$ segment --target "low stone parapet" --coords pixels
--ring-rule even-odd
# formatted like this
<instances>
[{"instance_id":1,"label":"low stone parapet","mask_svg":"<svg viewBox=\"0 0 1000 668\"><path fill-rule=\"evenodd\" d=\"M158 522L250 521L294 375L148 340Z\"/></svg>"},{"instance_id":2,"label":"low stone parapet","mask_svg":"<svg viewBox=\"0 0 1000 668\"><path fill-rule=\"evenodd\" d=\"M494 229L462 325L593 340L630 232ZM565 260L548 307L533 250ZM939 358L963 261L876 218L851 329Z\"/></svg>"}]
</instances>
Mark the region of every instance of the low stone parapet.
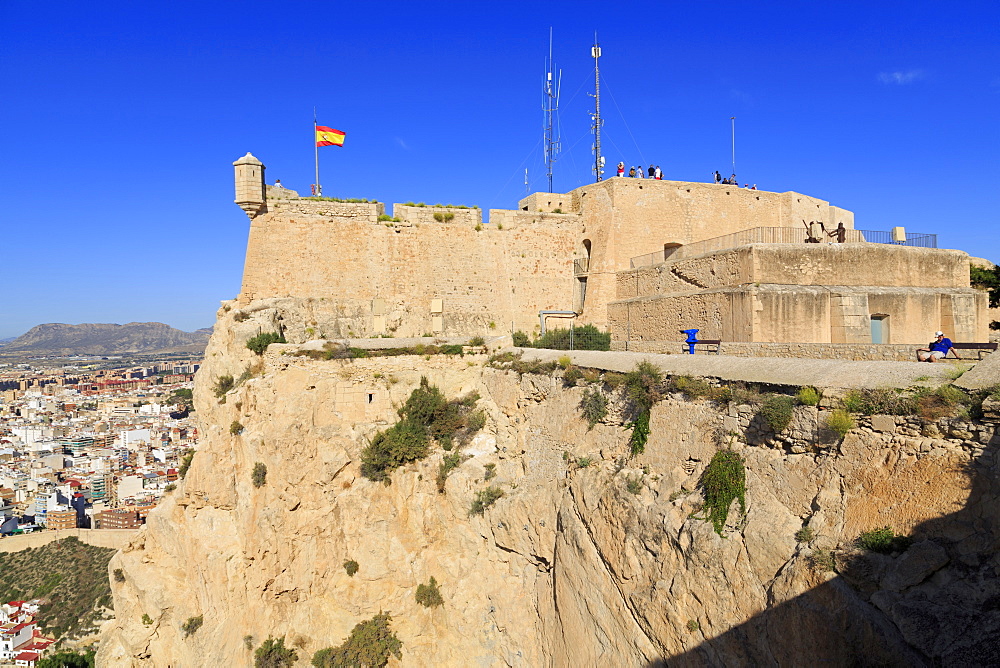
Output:
<instances>
[{"instance_id":1,"label":"low stone parapet","mask_svg":"<svg viewBox=\"0 0 1000 668\"><path fill-rule=\"evenodd\" d=\"M511 229L520 226L543 224L548 225L560 225L578 223L582 216L578 213L561 213L539 212L496 209L489 209L489 223Z\"/></svg>"},{"instance_id":2,"label":"low stone parapet","mask_svg":"<svg viewBox=\"0 0 1000 668\"><path fill-rule=\"evenodd\" d=\"M466 208L443 206L421 206L402 204L393 204L393 216L404 223L419 224L426 224L445 223L474 226L482 223L482 210L477 208Z\"/></svg>"},{"instance_id":3,"label":"low stone parapet","mask_svg":"<svg viewBox=\"0 0 1000 668\"><path fill-rule=\"evenodd\" d=\"M353 221L377 223L379 217L385 213L385 205L380 202L346 202L329 200L301 198L297 199L269 199L266 205L268 213L296 214L307 215L317 215L351 220Z\"/></svg>"}]
</instances>

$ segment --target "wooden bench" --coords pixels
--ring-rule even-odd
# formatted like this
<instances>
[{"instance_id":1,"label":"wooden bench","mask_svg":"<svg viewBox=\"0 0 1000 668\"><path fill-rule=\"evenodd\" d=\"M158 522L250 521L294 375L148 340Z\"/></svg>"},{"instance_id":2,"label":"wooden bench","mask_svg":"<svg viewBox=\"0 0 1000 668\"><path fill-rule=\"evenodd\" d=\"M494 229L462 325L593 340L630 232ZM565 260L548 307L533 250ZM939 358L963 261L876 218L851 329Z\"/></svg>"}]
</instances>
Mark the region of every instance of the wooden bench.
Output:
<instances>
[{"instance_id":1,"label":"wooden bench","mask_svg":"<svg viewBox=\"0 0 1000 668\"><path fill-rule=\"evenodd\" d=\"M720 351L722 340L702 340L700 339L695 342L696 350L698 345L710 346L708 349L702 349L707 353L720 354ZM683 343L683 352L687 353L689 343Z\"/></svg>"},{"instance_id":2,"label":"wooden bench","mask_svg":"<svg viewBox=\"0 0 1000 668\"><path fill-rule=\"evenodd\" d=\"M977 352L978 357L981 361L984 352L996 351L998 347L998 343L992 342L988 342L984 343L953 343L951 351L954 352L955 358L960 359L965 359L959 355L957 350L973 350Z\"/></svg>"}]
</instances>

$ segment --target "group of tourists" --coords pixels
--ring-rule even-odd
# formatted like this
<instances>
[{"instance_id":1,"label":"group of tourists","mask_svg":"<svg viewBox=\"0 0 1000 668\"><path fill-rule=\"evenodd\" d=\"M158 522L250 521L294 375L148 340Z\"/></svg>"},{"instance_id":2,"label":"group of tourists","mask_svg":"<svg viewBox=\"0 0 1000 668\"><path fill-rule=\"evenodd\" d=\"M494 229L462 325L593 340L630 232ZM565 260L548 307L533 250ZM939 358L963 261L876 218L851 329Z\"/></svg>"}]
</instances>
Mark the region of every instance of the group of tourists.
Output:
<instances>
[{"instance_id":1,"label":"group of tourists","mask_svg":"<svg viewBox=\"0 0 1000 668\"><path fill-rule=\"evenodd\" d=\"M625 166L623 162L618 162L616 175L619 177L644 178L662 180L662 173L659 166L650 164L647 171L641 165L637 167L635 166L630 167L627 174L625 172Z\"/></svg>"},{"instance_id":2,"label":"group of tourists","mask_svg":"<svg viewBox=\"0 0 1000 668\"><path fill-rule=\"evenodd\" d=\"M731 174L731 176L724 178L717 169L712 175L715 183L721 185L730 185L740 187L735 173ZM751 190L757 190L756 184L751 185L749 184L745 184L741 187Z\"/></svg>"}]
</instances>

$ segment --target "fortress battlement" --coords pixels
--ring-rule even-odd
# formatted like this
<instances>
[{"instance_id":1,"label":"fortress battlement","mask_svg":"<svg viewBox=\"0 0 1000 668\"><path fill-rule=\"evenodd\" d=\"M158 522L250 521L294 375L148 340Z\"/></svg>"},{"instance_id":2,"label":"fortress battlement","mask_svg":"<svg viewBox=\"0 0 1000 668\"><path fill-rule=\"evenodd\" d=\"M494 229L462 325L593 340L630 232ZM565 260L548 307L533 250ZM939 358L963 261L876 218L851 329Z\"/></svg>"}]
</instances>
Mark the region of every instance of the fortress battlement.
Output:
<instances>
[{"instance_id":1,"label":"fortress battlement","mask_svg":"<svg viewBox=\"0 0 1000 668\"><path fill-rule=\"evenodd\" d=\"M534 193L519 201L516 209L490 209L486 221L480 208L394 204L389 219L384 203L299 197L294 191L263 185L264 165L250 154L235 162L237 202L252 219L240 303L246 306L256 299L289 297L310 300L319 326L310 328L329 338L353 336L482 335L507 331L539 331L542 311L573 312L578 321L611 331L615 340L668 341L678 338L677 329L700 328L700 336L736 342L883 343L923 342L925 331L945 330L957 340L987 340L987 296L969 288L967 254L869 242L854 226L854 213L821 199L794 192L775 193L716 184L615 177L562 193ZM838 224L849 230L841 244L803 244L807 232L826 241ZM646 257L654 267L634 270L632 260ZM753 230L764 231L750 247L745 239Z\"/></svg>"}]
</instances>

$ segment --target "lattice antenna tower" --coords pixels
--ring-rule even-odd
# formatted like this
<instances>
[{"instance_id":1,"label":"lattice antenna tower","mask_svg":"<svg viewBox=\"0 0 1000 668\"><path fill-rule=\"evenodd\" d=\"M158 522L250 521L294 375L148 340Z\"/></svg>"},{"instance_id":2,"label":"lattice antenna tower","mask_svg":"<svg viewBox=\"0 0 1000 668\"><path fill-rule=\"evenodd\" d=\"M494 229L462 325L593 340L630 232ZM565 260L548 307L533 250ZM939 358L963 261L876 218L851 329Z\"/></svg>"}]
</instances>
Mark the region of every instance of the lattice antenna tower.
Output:
<instances>
[{"instance_id":1,"label":"lattice antenna tower","mask_svg":"<svg viewBox=\"0 0 1000 668\"><path fill-rule=\"evenodd\" d=\"M603 125L603 121L600 111L600 88L599 59L601 55L601 49L597 40L597 34L595 31L595 42L591 50L591 54L595 62L595 91L592 95L595 99L595 110L592 116L592 128L595 134L594 152L595 156L595 160L593 169L597 182L601 181L603 176L605 160L601 153L601 129Z\"/></svg>"},{"instance_id":2,"label":"lattice antenna tower","mask_svg":"<svg viewBox=\"0 0 1000 668\"><path fill-rule=\"evenodd\" d=\"M552 29L550 26L550 38L549 53L545 65L545 77L543 83L543 108L544 116L543 155L547 170L548 191L553 193L553 165L561 148L561 143L556 126L561 85L562 72L555 67L552 55Z\"/></svg>"}]
</instances>

